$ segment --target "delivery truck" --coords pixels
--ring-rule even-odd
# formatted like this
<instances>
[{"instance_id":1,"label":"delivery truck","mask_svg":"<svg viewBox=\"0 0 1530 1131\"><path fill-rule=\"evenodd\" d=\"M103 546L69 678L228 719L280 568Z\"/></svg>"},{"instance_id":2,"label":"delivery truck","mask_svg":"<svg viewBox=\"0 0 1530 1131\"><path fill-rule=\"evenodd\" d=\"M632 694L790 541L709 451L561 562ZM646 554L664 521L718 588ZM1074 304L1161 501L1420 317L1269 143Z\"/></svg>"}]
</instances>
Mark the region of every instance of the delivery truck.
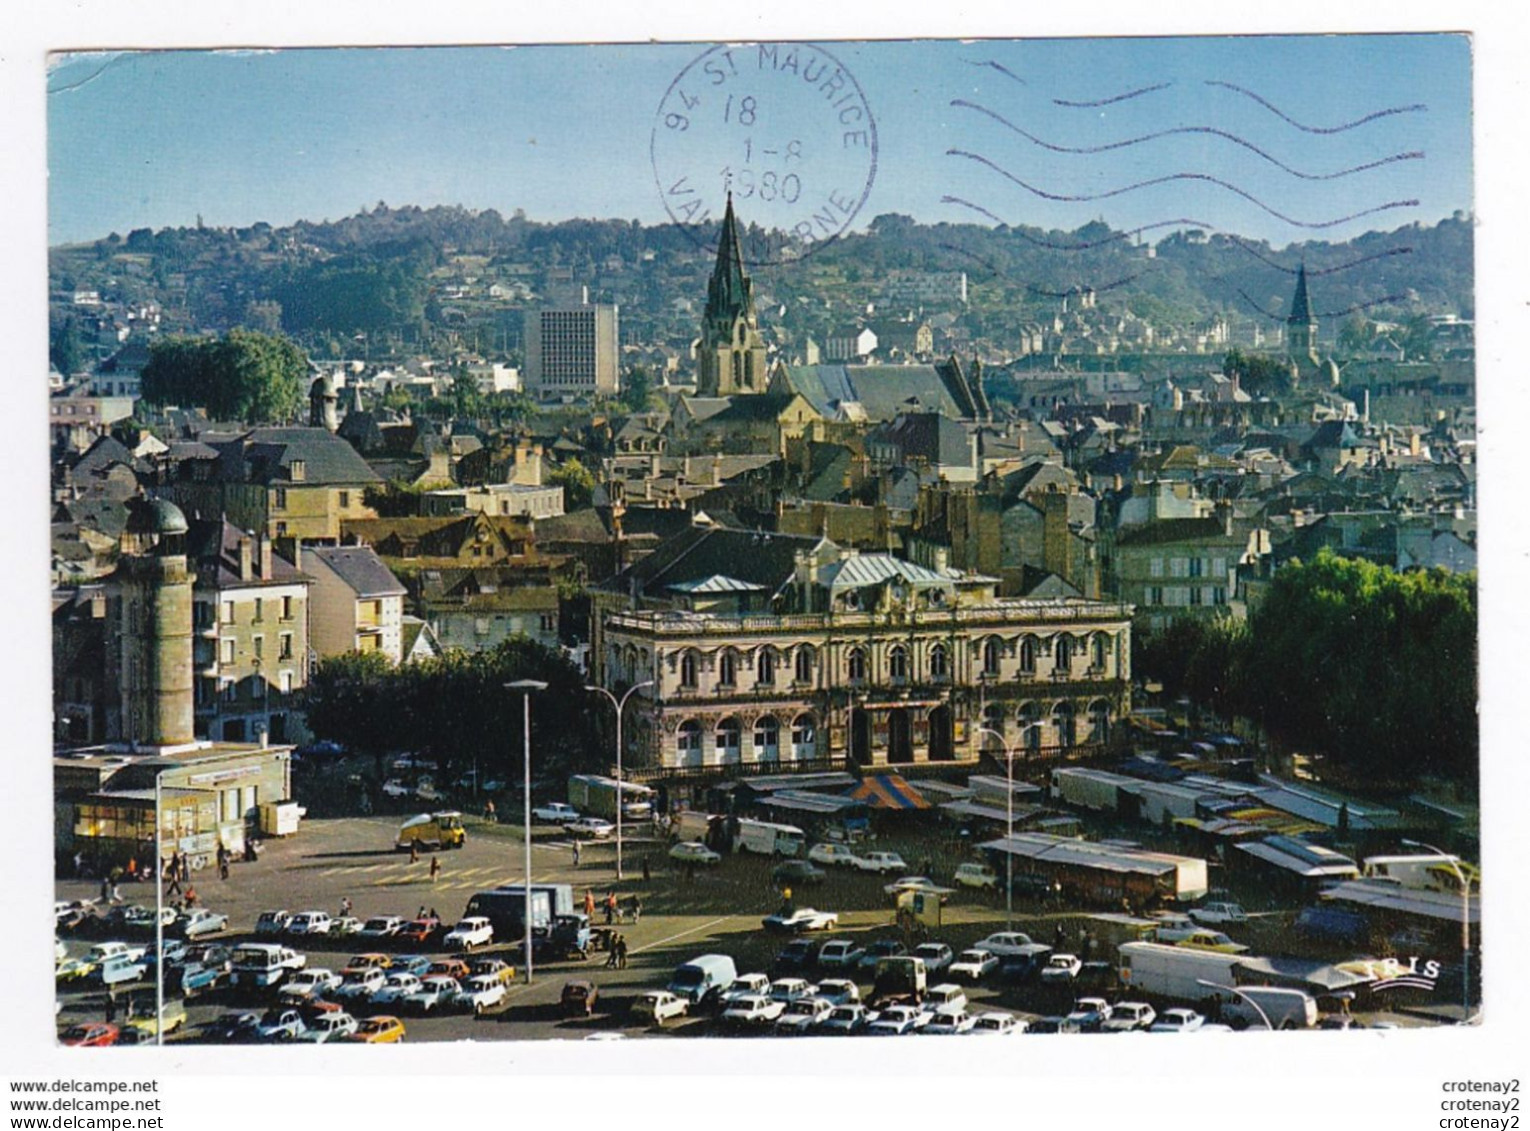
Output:
<instances>
[{"instance_id":1,"label":"delivery truck","mask_svg":"<svg viewBox=\"0 0 1530 1131\"><path fill-rule=\"evenodd\" d=\"M804 849L805 835L802 829L791 825L777 824L745 818L738 821L738 835L735 845L735 850L770 855L796 856Z\"/></svg>"},{"instance_id":2,"label":"delivery truck","mask_svg":"<svg viewBox=\"0 0 1530 1131\"><path fill-rule=\"evenodd\" d=\"M526 930L527 894L524 887L506 887L475 893L468 902L463 918L480 916L488 918L494 930L494 938L506 943L525 938ZM553 897L544 884L541 889L534 885L530 894L531 924L534 929L548 929L554 918Z\"/></svg>"},{"instance_id":3,"label":"delivery truck","mask_svg":"<svg viewBox=\"0 0 1530 1131\"><path fill-rule=\"evenodd\" d=\"M584 814L599 816L612 821L616 819L617 796L623 797L623 820L648 820L653 816L654 792L650 787L630 782L619 782L613 778L599 775L579 774L568 778L568 802Z\"/></svg>"},{"instance_id":4,"label":"delivery truck","mask_svg":"<svg viewBox=\"0 0 1530 1131\"><path fill-rule=\"evenodd\" d=\"M1128 942L1118 948L1121 981L1132 996L1145 995L1200 1005L1215 1000L1225 1001L1235 996L1220 987L1233 987L1241 956L1173 946L1150 942Z\"/></svg>"}]
</instances>

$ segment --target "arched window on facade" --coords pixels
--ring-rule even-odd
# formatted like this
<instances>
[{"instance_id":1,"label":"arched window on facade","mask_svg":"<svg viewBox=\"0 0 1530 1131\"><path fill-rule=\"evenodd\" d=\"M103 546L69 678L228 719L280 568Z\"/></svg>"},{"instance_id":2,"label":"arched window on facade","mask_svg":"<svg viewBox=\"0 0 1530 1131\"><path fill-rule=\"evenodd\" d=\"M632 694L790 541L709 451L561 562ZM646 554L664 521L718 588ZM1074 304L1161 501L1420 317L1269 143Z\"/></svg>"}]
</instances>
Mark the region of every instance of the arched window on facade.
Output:
<instances>
[{"instance_id":1,"label":"arched window on facade","mask_svg":"<svg viewBox=\"0 0 1530 1131\"><path fill-rule=\"evenodd\" d=\"M756 671L758 684L770 686L775 684L777 656L773 649L766 647L759 652Z\"/></svg>"},{"instance_id":2,"label":"arched window on facade","mask_svg":"<svg viewBox=\"0 0 1530 1131\"><path fill-rule=\"evenodd\" d=\"M1038 705L1033 702L1026 702L1019 708L1018 718L1021 731L1022 742L1027 751L1034 752L1039 751L1041 744L1041 713Z\"/></svg>"},{"instance_id":3,"label":"arched window on facade","mask_svg":"<svg viewBox=\"0 0 1530 1131\"><path fill-rule=\"evenodd\" d=\"M760 761L774 761L779 759L779 733L780 729L778 720L773 715L764 715L756 722L754 733L754 750L755 758Z\"/></svg>"},{"instance_id":4,"label":"arched window on facade","mask_svg":"<svg viewBox=\"0 0 1530 1131\"><path fill-rule=\"evenodd\" d=\"M1052 713L1053 722L1058 736L1057 742L1063 747L1072 747L1077 743L1075 710L1071 702L1064 701L1057 704Z\"/></svg>"},{"instance_id":5,"label":"arched window on facade","mask_svg":"<svg viewBox=\"0 0 1530 1131\"><path fill-rule=\"evenodd\" d=\"M1035 637L1028 635L1021 640L1019 651L1019 661L1020 671L1025 674L1034 674L1036 668L1037 642Z\"/></svg>"},{"instance_id":6,"label":"arched window on facade","mask_svg":"<svg viewBox=\"0 0 1530 1131\"><path fill-rule=\"evenodd\" d=\"M1103 672L1107 667L1110 639L1106 633L1097 633L1092 636L1091 667L1098 672Z\"/></svg>"},{"instance_id":7,"label":"arched window on facade","mask_svg":"<svg viewBox=\"0 0 1530 1131\"><path fill-rule=\"evenodd\" d=\"M696 654L690 650L682 655L680 662L680 684L682 688L695 689L698 684L698 660Z\"/></svg>"},{"instance_id":8,"label":"arched window on facade","mask_svg":"<svg viewBox=\"0 0 1530 1131\"><path fill-rule=\"evenodd\" d=\"M890 679L895 683L906 683L909 675L908 654L907 649L901 645L894 645L888 653L888 667Z\"/></svg>"},{"instance_id":9,"label":"arched window on facade","mask_svg":"<svg viewBox=\"0 0 1530 1131\"><path fill-rule=\"evenodd\" d=\"M815 651L811 646L803 645L796 650L794 658L794 678L797 683L808 684L813 682L816 659Z\"/></svg>"},{"instance_id":10,"label":"arched window on facade","mask_svg":"<svg viewBox=\"0 0 1530 1131\"><path fill-rule=\"evenodd\" d=\"M1097 744L1104 745L1109 742L1111 725L1111 712L1108 702L1104 700L1097 700L1090 706L1089 717L1091 730L1090 741Z\"/></svg>"},{"instance_id":11,"label":"arched window on facade","mask_svg":"<svg viewBox=\"0 0 1530 1131\"><path fill-rule=\"evenodd\" d=\"M861 648L857 647L850 649L847 660L848 680L852 683L865 683L867 675L866 652Z\"/></svg>"},{"instance_id":12,"label":"arched window on facade","mask_svg":"<svg viewBox=\"0 0 1530 1131\"><path fill-rule=\"evenodd\" d=\"M678 763L683 766L700 765L702 750L702 729L700 723L695 720L687 720L679 726L677 741Z\"/></svg>"},{"instance_id":13,"label":"arched window on facade","mask_svg":"<svg viewBox=\"0 0 1530 1131\"><path fill-rule=\"evenodd\" d=\"M813 715L805 713L796 717L792 726L792 739L793 755L796 760L802 761L813 760L816 756L816 721Z\"/></svg>"},{"instance_id":14,"label":"arched window on facade","mask_svg":"<svg viewBox=\"0 0 1530 1131\"><path fill-rule=\"evenodd\" d=\"M1054 642L1054 670L1059 673L1070 673L1074 651L1074 642L1071 636L1059 635Z\"/></svg>"},{"instance_id":15,"label":"arched window on facade","mask_svg":"<svg viewBox=\"0 0 1530 1131\"><path fill-rule=\"evenodd\" d=\"M932 681L946 681L949 677L949 659L947 650L944 644L936 643L929 650L929 673Z\"/></svg>"},{"instance_id":16,"label":"arched window on facade","mask_svg":"<svg viewBox=\"0 0 1530 1131\"><path fill-rule=\"evenodd\" d=\"M982 674L991 677L996 677L1000 674L1001 643L997 637L989 637L983 642L982 651Z\"/></svg>"},{"instance_id":17,"label":"arched window on facade","mask_svg":"<svg viewBox=\"0 0 1530 1131\"><path fill-rule=\"evenodd\" d=\"M736 684L737 668L737 655L732 649L726 649L721 653L718 663L718 682L720 686L731 687Z\"/></svg>"},{"instance_id":18,"label":"arched window on facade","mask_svg":"<svg viewBox=\"0 0 1530 1131\"><path fill-rule=\"evenodd\" d=\"M1007 739L1004 708L998 704L989 704L983 709L982 720L981 748L986 751L1003 753L1004 748L1003 744Z\"/></svg>"},{"instance_id":19,"label":"arched window on facade","mask_svg":"<svg viewBox=\"0 0 1530 1131\"><path fill-rule=\"evenodd\" d=\"M742 727L738 718L731 716L719 722L715 734L715 741L719 761L723 763L735 763L741 761L741 741Z\"/></svg>"}]
</instances>

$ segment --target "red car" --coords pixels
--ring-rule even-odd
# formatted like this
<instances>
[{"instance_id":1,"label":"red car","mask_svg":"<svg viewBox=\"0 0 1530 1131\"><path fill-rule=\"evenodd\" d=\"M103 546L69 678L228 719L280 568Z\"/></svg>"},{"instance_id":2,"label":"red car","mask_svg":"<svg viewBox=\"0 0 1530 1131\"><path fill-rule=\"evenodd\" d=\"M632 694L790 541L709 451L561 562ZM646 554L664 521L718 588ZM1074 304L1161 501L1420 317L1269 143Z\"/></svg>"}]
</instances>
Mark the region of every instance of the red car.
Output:
<instances>
[{"instance_id":1,"label":"red car","mask_svg":"<svg viewBox=\"0 0 1530 1131\"><path fill-rule=\"evenodd\" d=\"M60 1038L60 1043L66 1046L89 1047L104 1047L117 1043L119 1032L118 1025L102 1022L76 1024L64 1031Z\"/></svg>"},{"instance_id":2,"label":"red car","mask_svg":"<svg viewBox=\"0 0 1530 1131\"><path fill-rule=\"evenodd\" d=\"M398 932L397 939L401 941L409 942L419 945L424 945L437 935L440 929L440 919L427 917L409 922Z\"/></svg>"}]
</instances>

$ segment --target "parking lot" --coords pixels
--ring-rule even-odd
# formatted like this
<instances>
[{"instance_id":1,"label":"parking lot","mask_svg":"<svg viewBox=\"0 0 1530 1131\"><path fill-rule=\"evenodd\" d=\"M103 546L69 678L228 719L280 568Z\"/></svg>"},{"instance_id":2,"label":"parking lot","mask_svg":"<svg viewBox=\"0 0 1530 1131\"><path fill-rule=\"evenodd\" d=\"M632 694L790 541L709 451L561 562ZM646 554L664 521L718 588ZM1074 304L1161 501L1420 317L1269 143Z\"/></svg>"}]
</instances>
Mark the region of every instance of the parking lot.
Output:
<instances>
[{"instance_id":1,"label":"parking lot","mask_svg":"<svg viewBox=\"0 0 1530 1131\"><path fill-rule=\"evenodd\" d=\"M577 904L588 890L600 905L608 891L642 900L640 920L615 925L629 946L626 969L607 968L605 954L539 967L526 985L514 940L500 941L481 953L500 954L517 966L518 977L502 1005L477 1018L468 1013L404 1018L410 1040L579 1038L594 1033L708 1035L721 1031L706 1016L690 1017L653 1031L628 1015L629 1003L643 990L663 988L675 966L702 952L731 954L740 973L769 970L786 937L762 930L761 919L781 908L769 858L742 853L690 874L669 866L665 844L647 824L630 830L624 841L625 880L616 882L612 841L583 842L577 868L570 839L560 828L535 827L532 880L572 884ZM415 861L393 849L399 818L377 816L307 821L295 837L266 841L258 863L234 863L226 883L209 867L191 879L202 905L230 915L229 942L247 937L262 910L338 912L345 898L358 918L389 914L413 918L421 908L436 910L447 923L459 919L473 893L525 879L521 827L470 821L465 847L436 853L441 869L432 881L428 851ZM794 904L838 913L836 936L866 941L900 936L883 876L831 868L823 882L794 892ZM1003 899L994 893L957 889L928 933L957 952L1006 925ZM1034 984L1002 985L991 979L966 989L973 1010L999 1009L1026 1020L1067 1011L1072 993ZM961 844L883 836L877 847L901 851L915 870L928 862L934 875L949 877L964 853ZM194 1038L196 1027L229 1008L259 1008L266 999L220 990L187 1003L188 1024L175 1039ZM355 939L316 939L296 945L310 965L338 970L356 953L379 948ZM60 1026L103 1017L105 994L99 986L61 989ZM600 994L592 1017L573 1019L561 1016L560 989L571 978L590 979ZM1064 913L1043 911L1016 897L1015 927L1050 945ZM56 885L60 901L99 896L97 882L65 880ZM153 907L152 884L123 884L123 900ZM1260 920L1255 919L1243 940L1259 948ZM72 954L88 948L92 939L66 939ZM135 991L152 1001L152 982ZM863 992L869 989L870 972L860 973ZM604 913L598 909L593 923L604 926ZM641 880L646 857L651 880Z\"/></svg>"}]
</instances>

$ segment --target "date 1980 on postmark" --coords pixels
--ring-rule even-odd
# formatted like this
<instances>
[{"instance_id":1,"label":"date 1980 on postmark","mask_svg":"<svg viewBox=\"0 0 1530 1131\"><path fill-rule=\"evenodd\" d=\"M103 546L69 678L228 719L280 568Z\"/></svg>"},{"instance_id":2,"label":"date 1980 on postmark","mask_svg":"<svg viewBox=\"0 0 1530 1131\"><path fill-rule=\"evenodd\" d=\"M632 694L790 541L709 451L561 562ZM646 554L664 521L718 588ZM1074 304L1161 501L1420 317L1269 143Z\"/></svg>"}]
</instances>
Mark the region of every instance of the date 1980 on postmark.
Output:
<instances>
[{"instance_id":1,"label":"date 1980 on postmark","mask_svg":"<svg viewBox=\"0 0 1530 1131\"><path fill-rule=\"evenodd\" d=\"M651 156L657 188L670 219L701 242L712 241L730 192L741 224L754 229L745 236L744 258L755 265L802 257L836 238L849 227L870 194L877 168L877 132L873 114L855 77L833 54L814 44L762 43L714 46L692 61L671 83L660 104L652 127Z\"/></svg>"}]
</instances>

